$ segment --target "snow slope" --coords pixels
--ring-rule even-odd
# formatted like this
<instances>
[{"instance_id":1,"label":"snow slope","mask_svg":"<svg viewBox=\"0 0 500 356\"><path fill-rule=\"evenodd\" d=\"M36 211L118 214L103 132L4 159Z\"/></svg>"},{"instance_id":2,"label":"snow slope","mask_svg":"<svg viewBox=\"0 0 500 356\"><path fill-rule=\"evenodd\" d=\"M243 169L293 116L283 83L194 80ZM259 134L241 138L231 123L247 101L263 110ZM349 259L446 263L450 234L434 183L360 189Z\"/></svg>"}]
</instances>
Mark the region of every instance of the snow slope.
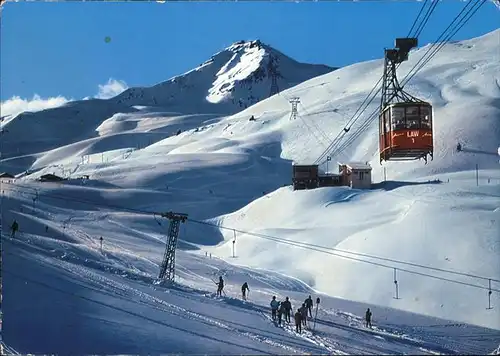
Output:
<instances>
[{"instance_id":1,"label":"snow slope","mask_svg":"<svg viewBox=\"0 0 500 356\"><path fill-rule=\"evenodd\" d=\"M82 211L77 203L40 194L40 200L32 207L29 196L7 185L5 203L9 211L15 210L22 231L14 240L4 233L4 309L2 339L11 349L21 353L53 353L65 355L110 354L210 353L215 354L430 354L482 354L493 351L500 339L500 331L471 326L380 307L341 300L317 293L300 280L275 272L236 266L215 256L208 256L201 251L196 252L178 251L177 256L177 285L158 285L155 279L163 252L162 228L151 234L124 233L124 226L111 224L107 226L102 251L94 229L103 225L99 211ZM268 304L273 294L281 299L288 295L295 309L308 294L322 297L315 324L310 322L301 334L296 334L290 324L278 326L271 321ZM220 274L226 280L225 297L214 297L214 281ZM363 328L361 317L368 306L374 311L374 329ZM251 288L248 301L241 301L238 288L246 280ZM44 223L52 224L44 232ZM64 219L63 225L54 224Z\"/></svg>"},{"instance_id":2,"label":"snow slope","mask_svg":"<svg viewBox=\"0 0 500 356\"><path fill-rule=\"evenodd\" d=\"M132 87L117 96L106 100L94 99L70 102L60 107L36 112L26 112L8 120L2 124L10 133L3 138L3 158L9 158L7 170L17 173L27 170L41 153L64 145L75 144L82 145L81 141L92 143L92 138L103 136L111 136L118 132L139 130L152 132L146 143L155 142L175 134L178 129L174 122L183 122L184 129L190 129L201 125L204 121L218 116L232 114L268 97L270 93L272 78L268 63L272 63L277 76L277 84L281 90L291 87L313 77L327 73L336 69L329 66L300 63L269 46L258 41L237 42L216 54L209 60L192 70L151 87ZM134 112L138 114L132 119L127 115ZM134 137L125 141L138 141ZM119 144L115 144L114 148L121 148Z\"/></svg>"},{"instance_id":3,"label":"snow slope","mask_svg":"<svg viewBox=\"0 0 500 356\"><path fill-rule=\"evenodd\" d=\"M187 114L182 120L154 107L134 108L137 112L120 113L95 126L103 135L61 146L46 153L30 147L33 173L3 186L9 196L4 221L19 220L22 237L9 243L14 252L10 264L34 270L11 280L12 299L5 298L5 341L20 352L33 348L22 348L20 329L46 319L24 319L8 332L8 313L25 279L53 266L46 283L71 290L79 283L80 293L103 302L100 292L108 293L106 303L148 316L150 309L138 309L145 299L151 305L164 303L148 296L158 292L171 310L179 306L197 313L184 329L156 338L158 326L145 329L135 347L127 343L127 331L117 323L139 324L138 318L109 313L105 322L116 324L105 331L116 334L113 345L98 341L87 352L127 352L142 347L154 353L169 347L195 353L202 347L187 335L191 330L199 334L201 325L214 325L215 312L226 318L216 331L203 331L220 338L209 346L214 353L288 353L292 352L331 353L487 353L500 346L499 282L492 281L492 309L488 309L487 280L415 266L420 265L500 280L500 231L498 223L500 188L498 159L500 103L500 29L481 37L445 46L408 84L407 91L432 103L435 110L435 161L385 164L388 181L367 192L338 187L294 192L289 188L292 160L314 161L332 138L339 132L382 74L382 60L356 64L305 82L231 116ZM198 295L214 287L207 275L216 277L221 268L227 270L228 290L235 296L242 281L251 278L250 287L258 284L255 305L266 307L272 294L293 297L295 306L309 293L323 296L317 334L295 337L286 329L270 329L269 319L230 298L222 309ZM151 285L163 252L166 222L136 210L152 212L172 211L187 212L192 220L181 228L178 276L182 284L195 290L162 289L154 292ZM384 175L376 157L378 122L373 122L336 160L372 161L376 182ZM60 324L78 316L89 338L98 340L96 315L109 306L91 307L84 304L77 313L70 304ZM56 349L71 353L70 345L55 342L49 331L31 346L40 345L39 352ZM361 316L368 305L374 312L376 331L358 330ZM71 179L63 183L36 183L33 179L47 172L63 173ZM400 66L402 77L429 48L425 47L411 53L409 61ZM288 98L300 95L299 118L291 122ZM311 244L306 249L269 240L269 236ZM101 235L111 250L100 256L96 242ZM253 333L227 323L244 321L252 324ZM393 267L397 268L399 299L394 299ZM35 304L29 316L48 308L45 304ZM204 251L217 255L223 260L204 258ZM458 139L465 149L460 154L454 150ZM230 258L234 235L237 258ZM142 277L119 277L123 270ZM231 229L220 229L200 222L220 224ZM18 260L23 256L33 256L33 263ZM279 344L263 346L263 338ZM88 344L72 342L83 350ZM118 293L127 300L114 301ZM76 179L89 174L90 180ZM151 137L168 133L167 138ZM374 102L367 113L377 108ZM475 171L478 163L478 187ZM61 298L69 304L73 298Z\"/></svg>"}]
</instances>

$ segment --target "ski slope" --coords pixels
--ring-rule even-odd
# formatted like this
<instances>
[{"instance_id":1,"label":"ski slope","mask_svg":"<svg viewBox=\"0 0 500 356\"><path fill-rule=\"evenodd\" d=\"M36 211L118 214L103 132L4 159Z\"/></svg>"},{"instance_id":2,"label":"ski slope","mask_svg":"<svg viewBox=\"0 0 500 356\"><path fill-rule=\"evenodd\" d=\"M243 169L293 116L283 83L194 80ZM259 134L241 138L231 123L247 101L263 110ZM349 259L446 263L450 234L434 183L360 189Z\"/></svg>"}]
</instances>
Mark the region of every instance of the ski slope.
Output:
<instances>
[{"instance_id":1,"label":"ski slope","mask_svg":"<svg viewBox=\"0 0 500 356\"><path fill-rule=\"evenodd\" d=\"M391 309L371 306L375 312L373 329L364 328L361 318L367 305L320 295L300 280L279 273L233 265L231 261L197 252L180 251L177 255L177 285L167 287L155 283L164 244L160 236L126 236L117 229L107 229L102 251L97 240L83 231L92 231L91 221L81 222L82 215L65 220L64 228L52 225L47 233L22 233L14 240L4 234L4 299L3 340L20 353L56 353L61 354L158 353L323 354L374 354L485 353L493 350L500 335L499 331L427 317ZM271 320L268 305L272 295L282 298L289 296L295 309L308 294L322 297L313 334L311 324L300 334L295 333L291 325L276 326ZM20 204L29 221L22 222L33 230L43 230L43 218L52 221L64 217L68 210L38 201L33 212L29 200L9 190L6 205ZM226 280L225 297L214 297L214 281L221 274ZM248 301L241 301L239 289L244 280L251 288ZM113 232L122 238L112 240Z\"/></svg>"},{"instance_id":2,"label":"ski slope","mask_svg":"<svg viewBox=\"0 0 500 356\"><path fill-rule=\"evenodd\" d=\"M434 161L385 164L388 182L376 184L370 192L338 187L293 192L290 186L292 161L313 162L354 113L382 73L382 60L355 64L306 81L235 114L170 110L168 106L128 104L105 115L84 117L79 128L64 136L68 127L58 119L46 122L46 132L30 130L18 152L15 141L6 142L10 153L2 162L2 171L33 172L4 182L4 222L19 221L21 235L16 239L5 238L4 306L3 341L21 353L182 353L367 354L489 353L500 346L500 293L491 293L492 309L488 309L487 281L415 266L438 268L500 280L499 212L500 180L498 161L500 102L500 29L482 37L447 45L409 83L406 90L434 105L435 151ZM291 297L294 308L309 295L322 297L315 331L297 335L288 327L278 329L269 319L268 305L272 295ZM163 252L168 222L148 212L170 211L186 212L192 220L182 225L177 264L178 285L169 288L153 284ZM375 183L384 176L376 155L378 123L374 120L335 160L340 161L371 161ZM213 298L214 281L220 273L225 276L227 298ZM411 52L409 61L400 66L402 78L429 47ZM41 183L34 180L47 172L70 178L62 183ZM300 96L299 118L291 122L288 98ZM362 328L362 318L367 307L372 308L375 330ZM246 280L251 287L250 300L244 304L238 298L240 285ZM399 299L394 299L393 267L398 268ZM308 249L279 242L276 238L308 243ZM4 126L23 128L22 114ZM26 329L39 336L26 341ZM455 152L456 141L462 142L463 152ZM234 237L237 258L231 258ZM365 112L375 111L378 99ZM97 239L104 237L103 254ZM494 281L491 288L498 290L500 285ZM50 110L33 114L42 117ZM207 224L221 224L225 230Z\"/></svg>"}]
</instances>

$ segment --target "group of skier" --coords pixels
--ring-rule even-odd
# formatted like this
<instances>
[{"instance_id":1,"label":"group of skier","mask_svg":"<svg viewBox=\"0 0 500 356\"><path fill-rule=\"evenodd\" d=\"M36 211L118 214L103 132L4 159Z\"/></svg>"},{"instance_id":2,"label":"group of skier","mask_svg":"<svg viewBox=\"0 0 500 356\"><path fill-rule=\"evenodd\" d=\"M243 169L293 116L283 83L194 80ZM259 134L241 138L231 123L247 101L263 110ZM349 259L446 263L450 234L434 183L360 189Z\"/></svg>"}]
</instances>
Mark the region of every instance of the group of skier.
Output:
<instances>
[{"instance_id":1,"label":"group of skier","mask_svg":"<svg viewBox=\"0 0 500 356\"><path fill-rule=\"evenodd\" d=\"M289 297L286 297L284 301L280 302L276 300L276 296L273 296L271 302L270 301L272 316L272 320L275 321L277 320L278 325L282 325L282 320L283 314L285 317L285 321L290 324L290 319L292 308L291 302L289 301ZM302 304L302 306L298 308L294 315L294 319L297 334L302 332L302 326L307 327L307 322L308 314L311 319L312 315L313 300L310 294L307 299Z\"/></svg>"},{"instance_id":2,"label":"group of skier","mask_svg":"<svg viewBox=\"0 0 500 356\"><path fill-rule=\"evenodd\" d=\"M283 318L288 323L290 323L292 308L292 304L287 296L284 301L278 301L274 295L270 303L271 309L272 320L281 326ZM302 332L302 327L307 327L307 319L312 317L313 300L310 294L308 297L297 310L294 315L295 326L297 334ZM215 283L217 286L217 296L222 296L224 292L224 281L221 275L218 280L220 281ZM242 298L243 300L247 300L247 294L250 290L247 281L241 286ZM372 313L369 307L365 314L365 326L372 328L371 319ZM319 297L316 302L319 303Z\"/></svg>"}]
</instances>

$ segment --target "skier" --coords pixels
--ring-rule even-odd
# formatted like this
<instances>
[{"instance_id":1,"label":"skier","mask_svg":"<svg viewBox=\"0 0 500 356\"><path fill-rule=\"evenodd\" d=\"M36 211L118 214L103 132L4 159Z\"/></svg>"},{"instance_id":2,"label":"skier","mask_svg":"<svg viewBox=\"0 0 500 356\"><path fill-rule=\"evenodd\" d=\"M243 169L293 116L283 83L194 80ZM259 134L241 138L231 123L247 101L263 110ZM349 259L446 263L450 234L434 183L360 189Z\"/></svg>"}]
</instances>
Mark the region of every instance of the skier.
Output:
<instances>
[{"instance_id":1,"label":"skier","mask_svg":"<svg viewBox=\"0 0 500 356\"><path fill-rule=\"evenodd\" d=\"M371 321L372 311L371 313L370 308L368 308L365 315L365 322L366 320L365 326L367 327L369 326L371 330L372 326Z\"/></svg>"},{"instance_id":2,"label":"skier","mask_svg":"<svg viewBox=\"0 0 500 356\"><path fill-rule=\"evenodd\" d=\"M458 143L456 148L457 152L460 152L462 149L462 145L459 143L461 142Z\"/></svg>"},{"instance_id":3,"label":"skier","mask_svg":"<svg viewBox=\"0 0 500 356\"><path fill-rule=\"evenodd\" d=\"M14 220L11 226L12 233L11 234L11 238L14 238L16 233L18 230L19 226L16 220Z\"/></svg>"},{"instance_id":4,"label":"skier","mask_svg":"<svg viewBox=\"0 0 500 356\"><path fill-rule=\"evenodd\" d=\"M245 282L242 286L241 288L242 292L242 299L245 300L246 300L246 291L248 290L249 293L249 288L247 282Z\"/></svg>"},{"instance_id":5,"label":"skier","mask_svg":"<svg viewBox=\"0 0 500 356\"><path fill-rule=\"evenodd\" d=\"M301 312L302 318L302 322L305 328L307 325L306 326L307 316L307 308L304 302L299 310Z\"/></svg>"},{"instance_id":6,"label":"skier","mask_svg":"<svg viewBox=\"0 0 500 356\"><path fill-rule=\"evenodd\" d=\"M217 291L217 296L222 296L222 294L224 286L224 282L222 276L219 277L219 282L215 284L218 286Z\"/></svg>"},{"instance_id":7,"label":"skier","mask_svg":"<svg viewBox=\"0 0 500 356\"><path fill-rule=\"evenodd\" d=\"M285 301L282 303L285 309L285 320L288 322L286 323L290 323L290 316L292 308L291 303L289 300L289 297L286 297Z\"/></svg>"},{"instance_id":8,"label":"skier","mask_svg":"<svg viewBox=\"0 0 500 356\"><path fill-rule=\"evenodd\" d=\"M309 315L312 319L312 313L313 301L311 295L309 295L309 297L305 300L305 304L309 313Z\"/></svg>"},{"instance_id":9,"label":"skier","mask_svg":"<svg viewBox=\"0 0 500 356\"><path fill-rule=\"evenodd\" d=\"M276 300L276 296L273 296L272 299L271 303L270 303L272 311L272 320L275 321L276 319L276 314L280 303Z\"/></svg>"},{"instance_id":10,"label":"skier","mask_svg":"<svg viewBox=\"0 0 500 356\"><path fill-rule=\"evenodd\" d=\"M286 309L285 304L285 302L281 302L278 311L278 323L281 327L282 317L282 315L285 314Z\"/></svg>"},{"instance_id":11,"label":"skier","mask_svg":"<svg viewBox=\"0 0 500 356\"><path fill-rule=\"evenodd\" d=\"M302 314L300 310L301 309L298 309L294 316L295 320L296 331L297 333L301 333L302 328L301 326L302 318Z\"/></svg>"}]
</instances>

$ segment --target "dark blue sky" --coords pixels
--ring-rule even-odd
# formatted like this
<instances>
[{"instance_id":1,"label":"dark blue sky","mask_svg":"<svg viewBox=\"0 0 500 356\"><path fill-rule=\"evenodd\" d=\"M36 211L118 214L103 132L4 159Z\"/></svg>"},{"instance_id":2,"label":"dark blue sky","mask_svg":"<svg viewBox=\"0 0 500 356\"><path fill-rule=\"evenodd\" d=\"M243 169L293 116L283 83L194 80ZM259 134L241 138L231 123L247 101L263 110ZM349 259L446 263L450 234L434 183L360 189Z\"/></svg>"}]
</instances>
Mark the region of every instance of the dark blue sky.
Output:
<instances>
[{"instance_id":1,"label":"dark blue sky","mask_svg":"<svg viewBox=\"0 0 500 356\"><path fill-rule=\"evenodd\" d=\"M75 99L96 94L98 84L106 83L110 77L124 81L130 86L154 84L189 70L206 60L213 54L238 40L260 39L299 61L340 66L382 57L384 47L392 47L394 38L406 36L423 2L304 2L300 3L256 2L219 2L133 3L65 2L30 3L25 2L4 4L1 23L1 100L14 96L31 97L36 93L44 97L61 95ZM456 40L476 37L500 27L500 11L488 1L455 36ZM419 40L421 45L434 41L464 6L465 2L449 0L439 4ZM103 41L106 36L112 37L110 44Z\"/></svg>"}]
</instances>

